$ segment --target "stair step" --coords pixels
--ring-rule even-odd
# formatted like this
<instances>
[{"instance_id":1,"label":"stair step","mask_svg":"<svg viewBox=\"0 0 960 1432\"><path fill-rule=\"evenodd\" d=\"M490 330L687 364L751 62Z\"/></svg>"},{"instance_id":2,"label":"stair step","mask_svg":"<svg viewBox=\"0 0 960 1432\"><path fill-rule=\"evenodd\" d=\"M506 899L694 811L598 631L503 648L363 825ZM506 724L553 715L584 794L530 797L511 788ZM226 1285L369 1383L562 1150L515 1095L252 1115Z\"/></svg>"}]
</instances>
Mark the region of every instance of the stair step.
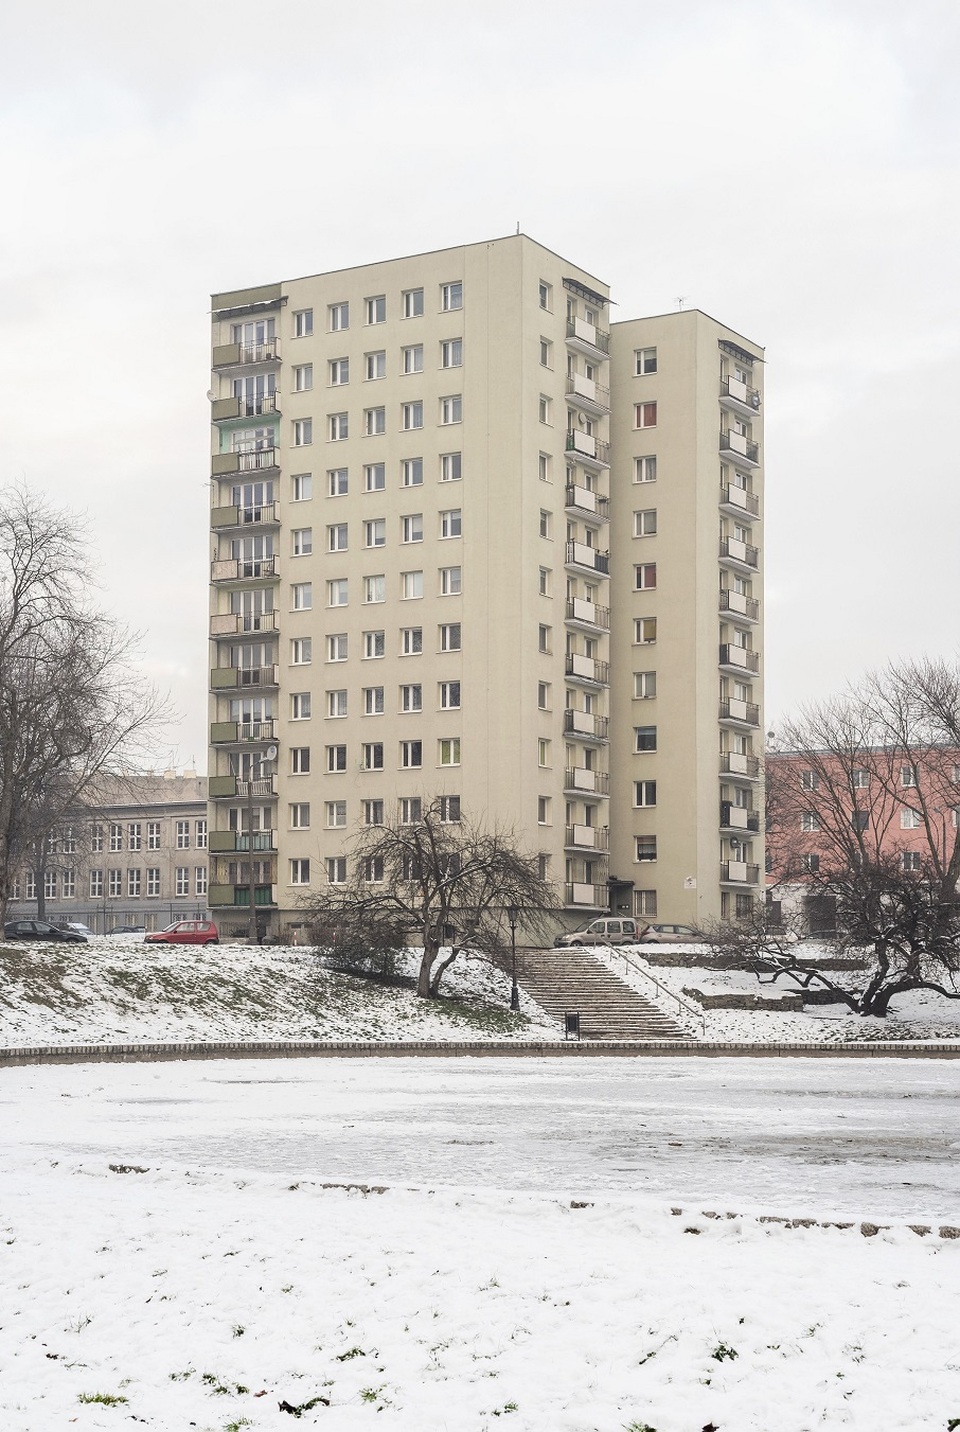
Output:
<instances>
[{"instance_id":1,"label":"stair step","mask_svg":"<svg viewBox=\"0 0 960 1432\"><path fill-rule=\"evenodd\" d=\"M689 1034L651 1002L618 977L587 950L562 949L525 952L517 980L534 1001L549 1015L562 1020L567 1012L579 1012L581 1036L593 1039L690 1039Z\"/></svg>"}]
</instances>

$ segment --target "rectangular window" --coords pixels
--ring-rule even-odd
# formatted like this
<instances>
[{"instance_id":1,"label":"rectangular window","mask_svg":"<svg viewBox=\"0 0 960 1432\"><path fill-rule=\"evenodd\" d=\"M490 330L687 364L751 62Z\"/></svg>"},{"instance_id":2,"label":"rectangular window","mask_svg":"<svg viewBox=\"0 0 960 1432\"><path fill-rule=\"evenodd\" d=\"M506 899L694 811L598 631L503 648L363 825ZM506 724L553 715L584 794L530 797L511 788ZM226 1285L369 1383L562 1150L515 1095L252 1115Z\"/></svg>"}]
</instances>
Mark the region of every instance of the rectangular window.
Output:
<instances>
[{"instance_id":1,"label":"rectangular window","mask_svg":"<svg viewBox=\"0 0 960 1432\"><path fill-rule=\"evenodd\" d=\"M289 814L289 824L291 829L310 829L310 806L309 802L290 803L288 808Z\"/></svg>"},{"instance_id":2,"label":"rectangular window","mask_svg":"<svg viewBox=\"0 0 960 1432\"><path fill-rule=\"evenodd\" d=\"M386 543L386 520L381 518L364 521L364 546L368 548L383 547Z\"/></svg>"},{"instance_id":3,"label":"rectangular window","mask_svg":"<svg viewBox=\"0 0 960 1432\"><path fill-rule=\"evenodd\" d=\"M123 827L119 824L115 823L110 825L110 833L109 848L111 852L121 851L123 848Z\"/></svg>"},{"instance_id":4,"label":"rectangular window","mask_svg":"<svg viewBox=\"0 0 960 1432\"><path fill-rule=\"evenodd\" d=\"M459 766L461 762L461 745L460 738L441 738L438 742L438 763L442 766Z\"/></svg>"},{"instance_id":5,"label":"rectangular window","mask_svg":"<svg viewBox=\"0 0 960 1432\"><path fill-rule=\"evenodd\" d=\"M441 709L461 709L461 681L439 682L439 704Z\"/></svg>"},{"instance_id":6,"label":"rectangular window","mask_svg":"<svg viewBox=\"0 0 960 1432\"><path fill-rule=\"evenodd\" d=\"M190 893L189 867L177 867L175 873L175 896L180 897L187 897Z\"/></svg>"},{"instance_id":7,"label":"rectangular window","mask_svg":"<svg viewBox=\"0 0 960 1432\"><path fill-rule=\"evenodd\" d=\"M386 430L386 411L383 406L364 409L364 434L367 436L383 434Z\"/></svg>"},{"instance_id":8,"label":"rectangular window","mask_svg":"<svg viewBox=\"0 0 960 1432\"><path fill-rule=\"evenodd\" d=\"M327 801L325 805L325 823L328 828L341 828L347 826L347 801ZM297 807L291 806L291 812ZM307 809L309 813L309 805Z\"/></svg>"},{"instance_id":9,"label":"rectangular window","mask_svg":"<svg viewBox=\"0 0 960 1432\"><path fill-rule=\"evenodd\" d=\"M203 849L207 848L208 842L208 836L207 823L206 819L200 819L196 821L195 838L196 849Z\"/></svg>"},{"instance_id":10,"label":"rectangular window","mask_svg":"<svg viewBox=\"0 0 960 1432\"><path fill-rule=\"evenodd\" d=\"M365 299L366 323L369 325L379 324L386 321L386 295L379 295Z\"/></svg>"},{"instance_id":11,"label":"rectangular window","mask_svg":"<svg viewBox=\"0 0 960 1432\"><path fill-rule=\"evenodd\" d=\"M383 630L371 630L363 632L363 653L364 659L374 659L383 657L385 653L385 634Z\"/></svg>"},{"instance_id":12,"label":"rectangular window","mask_svg":"<svg viewBox=\"0 0 960 1432\"><path fill-rule=\"evenodd\" d=\"M348 652L348 638L346 633L339 633L327 637L327 660L331 662L343 661L347 660Z\"/></svg>"},{"instance_id":13,"label":"rectangular window","mask_svg":"<svg viewBox=\"0 0 960 1432\"><path fill-rule=\"evenodd\" d=\"M348 524L342 523L329 525L327 529L327 548L329 552L348 551Z\"/></svg>"},{"instance_id":14,"label":"rectangular window","mask_svg":"<svg viewBox=\"0 0 960 1432\"><path fill-rule=\"evenodd\" d=\"M635 852L636 860L640 862L657 860L657 839L655 835L636 836L636 847Z\"/></svg>"},{"instance_id":15,"label":"rectangular window","mask_svg":"<svg viewBox=\"0 0 960 1432\"><path fill-rule=\"evenodd\" d=\"M313 549L312 534L312 527L297 529L292 529L292 551L294 556L303 556L312 554Z\"/></svg>"},{"instance_id":16,"label":"rectangular window","mask_svg":"<svg viewBox=\"0 0 960 1432\"><path fill-rule=\"evenodd\" d=\"M307 391L311 390L313 386L313 365L311 364L298 365L293 368L294 390L298 392Z\"/></svg>"},{"instance_id":17,"label":"rectangular window","mask_svg":"<svg viewBox=\"0 0 960 1432\"><path fill-rule=\"evenodd\" d=\"M538 682L538 709L547 710L551 710L551 684L546 682Z\"/></svg>"},{"instance_id":18,"label":"rectangular window","mask_svg":"<svg viewBox=\"0 0 960 1432\"><path fill-rule=\"evenodd\" d=\"M635 351L635 372L638 376L657 372L657 349L653 347Z\"/></svg>"},{"instance_id":19,"label":"rectangular window","mask_svg":"<svg viewBox=\"0 0 960 1432\"><path fill-rule=\"evenodd\" d=\"M657 891L649 889L634 891L634 915L638 918L648 917L653 918L658 914L657 901Z\"/></svg>"},{"instance_id":20,"label":"rectangular window","mask_svg":"<svg viewBox=\"0 0 960 1432\"><path fill-rule=\"evenodd\" d=\"M657 402L646 402L635 405L635 427L639 429L649 428L657 425Z\"/></svg>"},{"instance_id":21,"label":"rectangular window","mask_svg":"<svg viewBox=\"0 0 960 1432\"><path fill-rule=\"evenodd\" d=\"M312 706L311 693L307 692L291 693L291 720L303 720L310 719Z\"/></svg>"},{"instance_id":22,"label":"rectangular window","mask_svg":"<svg viewBox=\"0 0 960 1432\"><path fill-rule=\"evenodd\" d=\"M401 404L401 423L404 430L418 429L423 427L423 401L415 401Z\"/></svg>"},{"instance_id":23,"label":"rectangular window","mask_svg":"<svg viewBox=\"0 0 960 1432\"><path fill-rule=\"evenodd\" d=\"M422 740L411 740L400 742L400 764L403 769L418 769L422 767Z\"/></svg>"},{"instance_id":24,"label":"rectangular window","mask_svg":"<svg viewBox=\"0 0 960 1432\"><path fill-rule=\"evenodd\" d=\"M291 665L303 665L312 663L312 637L291 639Z\"/></svg>"},{"instance_id":25,"label":"rectangular window","mask_svg":"<svg viewBox=\"0 0 960 1432\"><path fill-rule=\"evenodd\" d=\"M916 787L918 783L917 778L917 767L914 765L902 765L900 773L900 783L902 787Z\"/></svg>"},{"instance_id":26,"label":"rectangular window","mask_svg":"<svg viewBox=\"0 0 960 1432\"><path fill-rule=\"evenodd\" d=\"M89 882L89 892L91 898L98 898L103 896L104 886L103 870L99 869L90 871Z\"/></svg>"},{"instance_id":27,"label":"rectangular window","mask_svg":"<svg viewBox=\"0 0 960 1432\"><path fill-rule=\"evenodd\" d=\"M655 455L649 455L636 458L635 463L635 479L636 483L655 482L657 477L657 459Z\"/></svg>"},{"instance_id":28,"label":"rectangular window","mask_svg":"<svg viewBox=\"0 0 960 1432\"><path fill-rule=\"evenodd\" d=\"M348 605L348 578L329 580L327 586L327 607L342 607Z\"/></svg>"},{"instance_id":29,"label":"rectangular window","mask_svg":"<svg viewBox=\"0 0 960 1432\"><path fill-rule=\"evenodd\" d=\"M462 509L452 509L440 512L440 538L455 538L462 536Z\"/></svg>"},{"instance_id":30,"label":"rectangular window","mask_svg":"<svg viewBox=\"0 0 960 1432\"><path fill-rule=\"evenodd\" d=\"M313 335L313 309L308 309L293 312L293 325L294 337L300 338Z\"/></svg>"},{"instance_id":31,"label":"rectangular window","mask_svg":"<svg viewBox=\"0 0 960 1432\"><path fill-rule=\"evenodd\" d=\"M462 452L457 452L441 454L440 463L440 480L445 482L462 480Z\"/></svg>"},{"instance_id":32,"label":"rectangular window","mask_svg":"<svg viewBox=\"0 0 960 1432\"><path fill-rule=\"evenodd\" d=\"M295 420L292 425L292 438L293 446L299 446L310 445L312 442L312 418Z\"/></svg>"},{"instance_id":33,"label":"rectangular window","mask_svg":"<svg viewBox=\"0 0 960 1432\"><path fill-rule=\"evenodd\" d=\"M364 715L369 716L381 715L384 711L384 688L380 686L363 688L363 703Z\"/></svg>"},{"instance_id":34,"label":"rectangular window","mask_svg":"<svg viewBox=\"0 0 960 1432\"><path fill-rule=\"evenodd\" d=\"M866 831L869 827L869 812L854 809L851 816L851 822L855 830L860 831Z\"/></svg>"},{"instance_id":35,"label":"rectangular window","mask_svg":"<svg viewBox=\"0 0 960 1432\"><path fill-rule=\"evenodd\" d=\"M538 765L541 767L549 767L551 764L551 741L546 738L538 738Z\"/></svg>"},{"instance_id":36,"label":"rectangular window","mask_svg":"<svg viewBox=\"0 0 960 1432\"><path fill-rule=\"evenodd\" d=\"M348 694L346 688L327 691L327 716L331 719L337 719L346 718L348 713Z\"/></svg>"},{"instance_id":37,"label":"rectangular window","mask_svg":"<svg viewBox=\"0 0 960 1432\"><path fill-rule=\"evenodd\" d=\"M458 824L461 819L461 803L459 795L447 795L439 797L438 804L439 819L441 823Z\"/></svg>"},{"instance_id":38,"label":"rectangular window","mask_svg":"<svg viewBox=\"0 0 960 1432\"><path fill-rule=\"evenodd\" d=\"M291 584L291 606L293 610L310 610L312 606L312 582Z\"/></svg>"},{"instance_id":39,"label":"rectangular window","mask_svg":"<svg viewBox=\"0 0 960 1432\"><path fill-rule=\"evenodd\" d=\"M635 740L635 752L640 753L657 751L657 726L642 726L634 728Z\"/></svg>"},{"instance_id":40,"label":"rectangular window","mask_svg":"<svg viewBox=\"0 0 960 1432\"><path fill-rule=\"evenodd\" d=\"M634 781L634 806L638 808L657 806L657 781Z\"/></svg>"},{"instance_id":41,"label":"rectangular window","mask_svg":"<svg viewBox=\"0 0 960 1432\"><path fill-rule=\"evenodd\" d=\"M157 850L161 848L161 822L153 821L147 823L147 850Z\"/></svg>"},{"instance_id":42,"label":"rectangular window","mask_svg":"<svg viewBox=\"0 0 960 1432\"><path fill-rule=\"evenodd\" d=\"M462 395L457 394L441 398L440 403L440 423L444 425L457 424L462 421Z\"/></svg>"},{"instance_id":43,"label":"rectangular window","mask_svg":"<svg viewBox=\"0 0 960 1432\"><path fill-rule=\"evenodd\" d=\"M347 468L328 469L328 493L332 497L347 495L349 487L348 472Z\"/></svg>"},{"instance_id":44,"label":"rectangular window","mask_svg":"<svg viewBox=\"0 0 960 1432\"><path fill-rule=\"evenodd\" d=\"M190 849L190 825L188 820L176 820L176 849Z\"/></svg>"},{"instance_id":45,"label":"rectangular window","mask_svg":"<svg viewBox=\"0 0 960 1432\"><path fill-rule=\"evenodd\" d=\"M552 514L547 509L540 509L539 518L539 533L541 537L549 539L551 534L551 522Z\"/></svg>"},{"instance_id":46,"label":"rectangular window","mask_svg":"<svg viewBox=\"0 0 960 1432\"><path fill-rule=\"evenodd\" d=\"M364 487L367 492L383 491L385 487L385 463L375 463L364 465Z\"/></svg>"},{"instance_id":47,"label":"rectangular window","mask_svg":"<svg viewBox=\"0 0 960 1432\"><path fill-rule=\"evenodd\" d=\"M538 628L538 649L541 653L548 654L551 652L551 627L548 625L540 624Z\"/></svg>"},{"instance_id":48,"label":"rectangular window","mask_svg":"<svg viewBox=\"0 0 960 1432\"><path fill-rule=\"evenodd\" d=\"M328 415L328 432L330 441L339 441L346 440L349 436L349 420L347 412Z\"/></svg>"},{"instance_id":49,"label":"rectangular window","mask_svg":"<svg viewBox=\"0 0 960 1432\"><path fill-rule=\"evenodd\" d=\"M634 627L634 643L639 644L654 644L657 639L657 618L653 617L635 618Z\"/></svg>"},{"instance_id":50,"label":"rectangular window","mask_svg":"<svg viewBox=\"0 0 960 1432\"><path fill-rule=\"evenodd\" d=\"M551 823L551 798L548 796L538 796L538 824L546 825Z\"/></svg>"},{"instance_id":51,"label":"rectangular window","mask_svg":"<svg viewBox=\"0 0 960 1432\"><path fill-rule=\"evenodd\" d=\"M439 625L439 647L441 652L461 651L461 623L450 623Z\"/></svg>"},{"instance_id":52,"label":"rectangular window","mask_svg":"<svg viewBox=\"0 0 960 1432\"><path fill-rule=\"evenodd\" d=\"M804 832L815 832L820 830L820 822L816 813L812 812L804 812L801 816L801 830Z\"/></svg>"},{"instance_id":53,"label":"rectangular window","mask_svg":"<svg viewBox=\"0 0 960 1432\"><path fill-rule=\"evenodd\" d=\"M805 790L815 790L818 785L818 774L813 770L803 770L801 773L801 787Z\"/></svg>"},{"instance_id":54,"label":"rectangular window","mask_svg":"<svg viewBox=\"0 0 960 1432\"><path fill-rule=\"evenodd\" d=\"M421 513L405 515L401 519L401 542L406 543L414 543L423 541L423 517Z\"/></svg>"},{"instance_id":55,"label":"rectangular window","mask_svg":"<svg viewBox=\"0 0 960 1432\"><path fill-rule=\"evenodd\" d=\"M349 359L345 357L329 360L329 384L333 386L343 385L349 382Z\"/></svg>"},{"instance_id":56,"label":"rectangular window","mask_svg":"<svg viewBox=\"0 0 960 1432\"><path fill-rule=\"evenodd\" d=\"M398 806L399 822L404 825L417 824L422 818L422 798L418 797L400 798Z\"/></svg>"},{"instance_id":57,"label":"rectangular window","mask_svg":"<svg viewBox=\"0 0 960 1432\"><path fill-rule=\"evenodd\" d=\"M405 656L422 653L422 627L417 627L401 629L401 654Z\"/></svg>"},{"instance_id":58,"label":"rectangular window","mask_svg":"<svg viewBox=\"0 0 960 1432\"><path fill-rule=\"evenodd\" d=\"M657 509L648 509L634 512L634 536L641 537L657 534Z\"/></svg>"},{"instance_id":59,"label":"rectangular window","mask_svg":"<svg viewBox=\"0 0 960 1432\"><path fill-rule=\"evenodd\" d=\"M462 338L456 338L440 342L441 368L452 368L462 366Z\"/></svg>"},{"instance_id":60,"label":"rectangular window","mask_svg":"<svg viewBox=\"0 0 960 1432\"><path fill-rule=\"evenodd\" d=\"M423 461L421 457L405 459L401 461L401 478L402 486L407 487L421 486L423 482Z\"/></svg>"},{"instance_id":61,"label":"rectangular window","mask_svg":"<svg viewBox=\"0 0 960 1432\"><path fill-rule=\"evenodd\" d=\"M539 345L540 355L540 364L545 367L552 368L552 343L545 338L541 337Z\"/></svg>"},{"instance_id":62,"label":"rectangular window","mask_svg":"<svg viewBox=\"0 0 960 1432\"><path fill-rule=\"evenodd\" d=\"M365 857L363 864L364 880L369 883L382 883L384 879L385 863L384 857L379 855Z\"/></svg>"},{"instance_id":63,"label":"rectangular window","mask_svg":"<svg viewBox=\"0 0 960 1432\"><path fill-rule=\"evenodd\" d=\"M423 344L405 346L401 351L401 372L405 375L423 372Z\"/></svg>"},{"instance_id":64,"label":"rectangular window","mask_svg":"<svg viewBox=\"0 0 960 1432\"><path fill-rule=\"evenodd\" d=\"M384 765L383 756L383 744L379 742L362 743L361 752L361 766L363 770L382 770Z\"/></svg>"},{"instance_id":65,"label":"rectangular window","mask_svg":"<svg viewBox=\"0 0 960 1432\"><path fill-rule=\"evenodd\" d=\"M291 858L289 863L290 873L290 884L294 886L308 885L310 881L310 859L305 857Z\"/></svg>"},{"instance_id":66,"label":"rectangular window","mask_svg":"<svg viewBox=\"0 0 960 1432\"><path fill-rule=\"evenodd\" d=\"M127 846L129 851L139 851L142 847L142 828L141 823L137 822L128 824L127 831ZM64 850L67 851L67 843L65 840L64 845Z\"/></svg>"},{"instance_id":67,"label":"rectangular window","mask_svg":"<svg viewBox=\"0 0 960 1432\"><path fill-rule=\"evenodd\" d=\"M161 875L160 868L156 867L148 867L146 873L146 893L147 897L159 897L161 893Z\"/></svg>"},{"instance_id":68,"label":"rectangular window","mask_svg":"<svg viewBox=\"0 0 960 1432\"><path fill-rule=\"evenodd\" d=\"M424 311L424 290L421 288L404 291L402 295L402 306L404 318L409 318L422 316Z\"/></svg>"},{"instance_id":69,"label":"rectangular window","mask_svg":"<svg viewBox=\"0 0 960 1432\"><path fill-rule=\"evenodd\" d=\"M638 699L651 699L657 696L657 679L655 671L634 672L634 697Z\"/></svg>"},{"instance_id":70,"label":"rectangular window","mask_svg":"<svg viewBox=\"0 0 960 1432\"><path fill-rule=\"evenodd\" d=\"M343 302L328 305L329 329L334 332L345 331L349 328L349 302Z\"/></svg>"},{"instance_id":71,"label":"rectangular window","mask_svg":"<svg viewBox=\"0 0 960 1432\"><path fill-rule=\"evenodd\" d=\"M869 787L870 779L870 774L868 770L864 769L857 769L852 772L852 785L854 789L864 789Z\"/></svg>"},{"instance_id":72,"label":"rectangular window","mask_svg":"<svg viewBox=\"0 0 960 1432\"><path fill-rule=\"evenodd\" d=\"M326 766L328 773L341 773L347 770L347 748L345 744L326 746Z\"/></svg>"},{"instance_id":73,"label":"rectangular window","mask_svg":"<svg viewBox=\"0 0 960 1432\"><path fill-rule=\"evenodd\" d=\"M551 473L551 458L550 454L544 452L540 452L538 458L538 476L540 481L549 482L552 480ZM540 535L548 535L543 533Z\"/></svg>"},{"instance_id":74,"label":"rectangular window","mask_svg":"<svg viewBox=\"0 0 960 1432\"><path fill-rule=\"evenodd\" d=\"M541 424L550 424L551 418L551 399L547 396L541 394L538 401L538 417Z\"/></svg>"},{"instance_id":75,"label":"rectangular window","mask_svg":"<svg viewBox=\"0 0 960 1432\"><path fill-rule=\"evenodd\" d=\"M459 595L462 591L462 568L457 566L439 568L439 583L440 595Z\"/></svg>"},{"instance_id":76,"label":"rectangular window","mask_svg":"<svg viewBox=\"0 0 960 1432\"><path fill-rule=\"evenodd\" d=\"M309 501L312 497L312 475L308 473L292 475L291 481L292 501Z\"/></svg>"},{"instance_id":77,"label":"rectangular window","mask_svg":"<svg viewBox=\"0 0 960 1432\"><path fill-rule=\"evenodd\" d=\"M917 851L903 851L900 858L901 862L901 869L905 872L915 872L921 870L922 866L921 852Z\"/></svg>"},{"instance_id":78,"label":"rectangular window","mask_svg":"<svg viewBox=\"0 0 960 1432\"><path fill-rule=\"evenodd\" d=\"M657 563L652 563L635 565L634 569L635 575L635 580L634 584L635 590L651 590L657 587Z\"/></svg>"},{"instance_id":79,"label":"rectangular window","mask_svg":"<svg viewBox=\"0 0 960 1432\"><path fill-rule=\"evenodd\" d=\"M206 867L195 867L195 892L197 896L206 896L208 888L208 873Z\"/></svg>"},{"instance_id":80,"label":"rectangular window","mask_svg":"<svg viewBox=\"0 0 960 1432\"><path fill-rule=\"evenodd\" d=\"M386 352L381 350L365 354L365 377L367 381L382 379L386 377Z\"/></svg>"},{"instance_id":81,"label":"rectangular window","mask_svg":"<svg viewBox=\"0 0 960 1432\"><path fill-rule=\"evenodd\" d=\"M921 828L922 822L920 812L906 808L900 811L900 825L901 829L917 829Z\"/></svg>"},{"instance_id":82,"label":"rectangular window","mask_svg":"<svg viewBox=\"0 0 960 1432\"><path fill-rule=\"evenodd\" d=\"M363 600L365 604L373 604L385 602L385 574L377 574L363 577Z\"/></svg>"},{"instance_id":83,"label":"rectangular window","mask_svg":"<svg viewBox=\"0 0 960 1432\"><path fill-rule=\"evenodd\" d=\"M546 596L550 596L551 572L549 568L542 567L539 569L538 584L538 589L540 594Z\"/></svg>"},{"instance_id":84,"label":"rectangular window","mask_svg":"<svg viewBox=\"0 0 960 1432\"><path fill-rule=\"evenodd\" d=\"M552 311L552 296L553 290L552 285L544 281L540 281L539 286L539 305L541 309L548 311Z\"/></svg>"},{"instance_id":85,"label":"rectangular window","mask_svg":"<svg viewBox=\"0 0 960 1432\"><path fill-rule=\"evenodd\" d=\"M462 309L463 304L463 285L461 280L440 285L441 311L450 311Z\"/></svg>"},{"instance_id":86,"label":"rectangular window","mask_svg":"<svg viewBox=\"0 0 960 1432\"><path fill-rule=\"evenodd\" d=\"M374 799L372 800L364 800L362 804L364 824L370 826L381 826L384 822L384 803L382 799Z\"/></svg>"},{"instance_id":87,"label":"rectangular window","mask_svg":"<svg viewBox=\"0 0 960 1432\"><path fill-rule=\"evenodd\" d=\"M290 770L292 775L310 774L310 747L292 747L290 751Z\"/></svg>"},{"instance_id":88,"label":"rectangular window","mask_svg":"<svg viewBox=\"0 0 960 1432\"><path fill-rule=\"evenodd\" d=\"M422 711L422 686L418 684L406 684L400 686L399 694L400 698L400 711L406 713Z\"/></svg>"}]
</instances>

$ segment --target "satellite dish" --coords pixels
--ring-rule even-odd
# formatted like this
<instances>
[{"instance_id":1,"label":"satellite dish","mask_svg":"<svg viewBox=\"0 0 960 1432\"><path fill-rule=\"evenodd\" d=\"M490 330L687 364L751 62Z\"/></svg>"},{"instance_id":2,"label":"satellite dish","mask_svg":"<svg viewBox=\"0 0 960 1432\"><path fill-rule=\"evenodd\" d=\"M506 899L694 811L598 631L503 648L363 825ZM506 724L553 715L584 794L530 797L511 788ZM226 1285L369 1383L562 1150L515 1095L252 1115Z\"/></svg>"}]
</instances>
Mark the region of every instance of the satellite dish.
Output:
<instances>
[{"instance_id":1,"label":"satellite dish","mask_svg":"<svg viewBox=\"0 0 960 1432\"><path fill-rule=\"evenodd\" d=\"M276 744L272 744L267 747L265 755L268 760L275 760L278 754L278 748Z\"/></svg>"}]
</instances>

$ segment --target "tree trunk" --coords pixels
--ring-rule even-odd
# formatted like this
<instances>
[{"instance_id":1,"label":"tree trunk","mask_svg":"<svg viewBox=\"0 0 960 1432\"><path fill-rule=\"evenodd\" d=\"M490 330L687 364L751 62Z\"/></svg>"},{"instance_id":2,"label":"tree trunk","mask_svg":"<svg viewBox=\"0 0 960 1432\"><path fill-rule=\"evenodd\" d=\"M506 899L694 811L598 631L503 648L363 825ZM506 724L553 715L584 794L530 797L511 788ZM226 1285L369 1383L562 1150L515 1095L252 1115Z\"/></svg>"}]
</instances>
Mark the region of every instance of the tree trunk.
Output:
<instances>
[{"instance_id":1,"label":"tree trunk","mask_svg":"<svg viewBox=\"0 0 960 1432\"><path fill-rule=\"evenodd\" d=\"M432 988L431 974L439 951L439 945L436 940L425 937L424 942L424 947L418 974L417 994L420 998L429 999L435 997L435 992Z\"/></svg>"}]
</instances>

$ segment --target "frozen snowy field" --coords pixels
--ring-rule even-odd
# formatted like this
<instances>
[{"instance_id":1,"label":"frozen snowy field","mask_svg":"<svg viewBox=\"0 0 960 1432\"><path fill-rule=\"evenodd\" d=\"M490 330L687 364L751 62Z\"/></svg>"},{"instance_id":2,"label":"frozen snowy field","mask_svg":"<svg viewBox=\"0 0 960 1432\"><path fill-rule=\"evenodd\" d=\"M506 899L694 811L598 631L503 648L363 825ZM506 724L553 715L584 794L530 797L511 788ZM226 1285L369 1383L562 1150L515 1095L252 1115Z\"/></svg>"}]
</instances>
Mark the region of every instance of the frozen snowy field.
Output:
<instances>
[{"instance_id":1,"label":"frozen snowy field","mask_svg":"<svg viewBox=\"0 0 960 1432\"><path fill-rule=\"evenodd\" d=\"M296 1419L277 1405L303 1408L301 1426L471 1432L503 1426L561 1432L697 1432L712 1421L723 1432L812 1432L825 1428L926 1432L960 1416L960 1242L915 1235L907 1223L960 1224L958 1070L955 1062L751 1060L349 1060L14 1068L1 1072L0 1427L18 1432L119 1427L134 1419L153 1429L292 1429ZM854 1229L787 1228L757 1220L767 1214L878 1221L892 1226L867 1239ZM377 1185L381 1193L322 1186L349 1183ZM705 1211L745 1215L715 1221Z\"/></svg>"}]
</instances>

